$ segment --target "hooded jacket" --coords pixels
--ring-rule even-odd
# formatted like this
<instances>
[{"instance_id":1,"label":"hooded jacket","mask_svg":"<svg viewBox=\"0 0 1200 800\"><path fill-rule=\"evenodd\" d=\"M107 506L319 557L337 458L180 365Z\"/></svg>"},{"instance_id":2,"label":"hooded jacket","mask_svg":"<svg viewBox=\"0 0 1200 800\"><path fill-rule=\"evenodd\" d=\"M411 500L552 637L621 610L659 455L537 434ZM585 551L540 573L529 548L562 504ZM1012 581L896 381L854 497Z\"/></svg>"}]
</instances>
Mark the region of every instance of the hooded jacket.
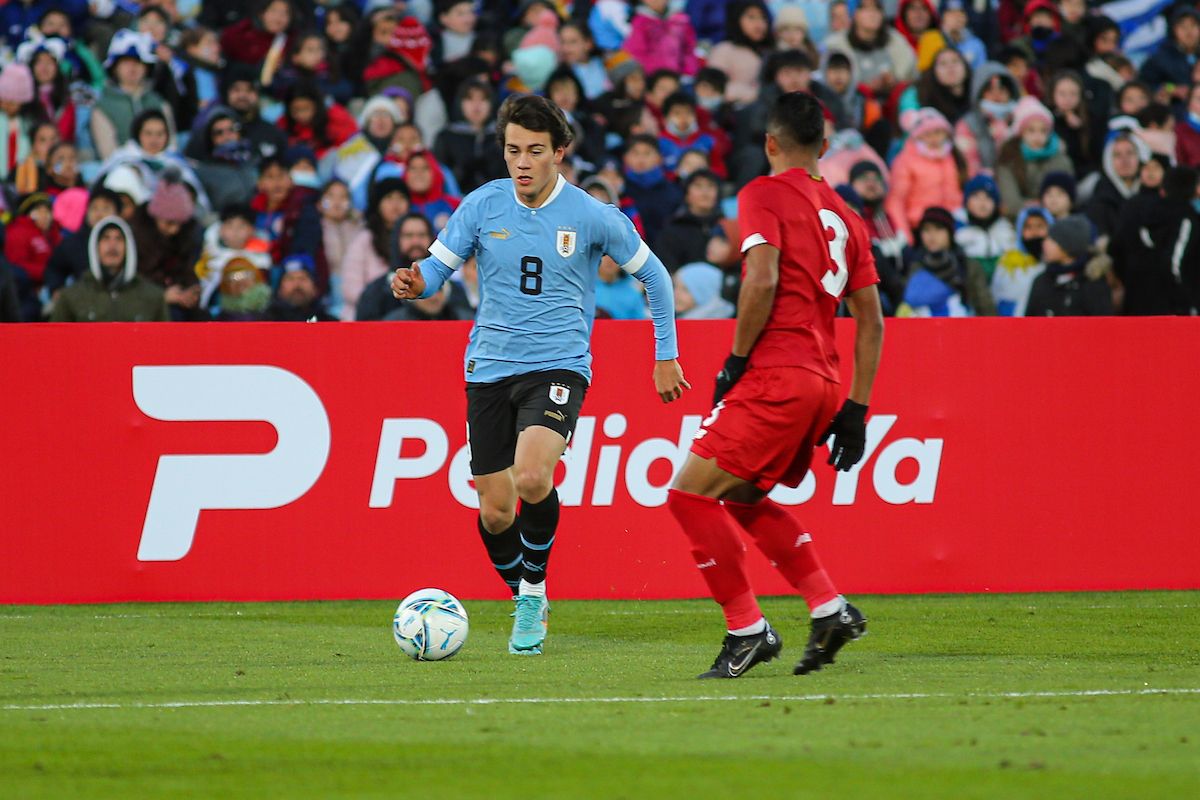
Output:
<instances>
[{"instance_id":1,"label":"hooded jacket","mask_svg":"<svg viewBox=\"0 0 1200 800\"><path fill-rule=\"evenodd\" d=\"M1140 164L1144 164L1150 157L1150 150L1136 135L1111 138L1103 150L1101 176L1096 185L1091 198L1084 209L1084 213L1095 224L1100 235L1109 235L1115 231L1120 213L1126 202L1140 190L1140 177L1135 177L1132 185L1128 185L1116 175L1113 164L1113 151L1115 144L1123 139L1127 139L1132 142L1137 150Z\"/></svg>"},{"instance_id":2,"label":"hooded jacket","mask_svg":"<svg viewBox=\"0 0 1200 800\"><path fill-rule=\"evenodd\" d=\"M1040 258L1029 252L1020 237L1027 219L1032 214L1038 214L1046 220L1048 225L1054 221L1048 211L1039 207L1025 207L1017 215L1015 247L1002 255L997 263L991 282L992 295L997 305L998 313L1002 316L1024 317L1033 281L1046 269Z\"/></svg>"},{"instance_id":3,"label":"hooded jacket","mask_svg":"<svg viewBox=\"0 0 1200 800\"><path fill-rule=\"evenodd\" d=\"M137 250L133 235L126 223L120 217L110 216L103 219L93 228L88 240L89 271L78 281L64 289L55 303L51 322L115 321L138 322L167 321L169 317L163 290L137 275ZM125 260L122 270L112 277L105 274L99 260L98 245L101 234L110 227L118 227L125 239Z\"/></svg>"},{"instance_id":4,"label":"hooded jacket","mask_svg":"<svg viewBox=\"0 0 1200 800\"><path fill-rule=\"evenodd\" d=\"M185 153L192 161L193 170L203 186L213 209L219 211L229 205L249 202L256 192L258 174L256 166L257 155L250 143L243 138L243 145L227 152L214 152L211 146L211 129L220 119L228 119L240 123L238 113L228 106L214 104L197 116Z\"/></svg>"},{"instance_id":5,"label":"hooded jacket","mask_svg":"<svg viewBox=\"0 0 1200 800\"><path fill-rule=\"evenodd\" d=\"M1009 136L1013 109L1009 108L1007 116L996 117L985 112L980 101L984 91L994 77L998 77L1008 87L1014 108L1016 101L1021 95L1017 82L1005 66L997 62L990 61L983 64L972 76L970 94L972 109L958 121L955 130L956 144L966 160L969 174L975 175L982 169L994 169L999 149Z\"/></svg>"}]
</instances>

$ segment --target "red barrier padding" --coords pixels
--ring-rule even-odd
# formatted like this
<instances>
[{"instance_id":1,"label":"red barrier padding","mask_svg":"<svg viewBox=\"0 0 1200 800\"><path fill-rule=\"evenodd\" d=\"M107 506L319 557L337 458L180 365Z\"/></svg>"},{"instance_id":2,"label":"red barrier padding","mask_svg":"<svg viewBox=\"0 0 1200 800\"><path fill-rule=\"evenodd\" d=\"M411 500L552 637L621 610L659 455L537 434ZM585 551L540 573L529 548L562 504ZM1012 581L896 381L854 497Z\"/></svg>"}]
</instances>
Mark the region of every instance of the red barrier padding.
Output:
<instances>
[{"instance_id":1,"label":"red barrier padding","mask_svg":"<svg viewBox=\"0 0 1200 800\"><path fill-rule=\"evenodd\" d=\"M5 434L0 469L0 603L400 597L418 585L438 585L466 598L505 596L477 539L466 455L461 356L468 328L455 322L339 325L21 325L0 327L0 416ZM801 488L779 493L809 528L842 591L894 593L1199 588L1200 549L1195 501L1200 419L1191 406L1200 393L1200 321L1190 319L888 320L883 365L869 419L868 454L857 471L836 475L821 460ZM710 404L712 379L731 342L732 322L680 323L682 363L695 389L679 404L662 405L651 385L652 331L649 323L598 322L594 342L596 377L559 479L565 507L551 565L551 592L561 598L654 598L704 596L684 538L662 504L673 466ZM789 589L753 549L749 561L758 591L781 594ZM854 327L841 320L838 334L847 377Z\"/></svg>"}]
</instances>

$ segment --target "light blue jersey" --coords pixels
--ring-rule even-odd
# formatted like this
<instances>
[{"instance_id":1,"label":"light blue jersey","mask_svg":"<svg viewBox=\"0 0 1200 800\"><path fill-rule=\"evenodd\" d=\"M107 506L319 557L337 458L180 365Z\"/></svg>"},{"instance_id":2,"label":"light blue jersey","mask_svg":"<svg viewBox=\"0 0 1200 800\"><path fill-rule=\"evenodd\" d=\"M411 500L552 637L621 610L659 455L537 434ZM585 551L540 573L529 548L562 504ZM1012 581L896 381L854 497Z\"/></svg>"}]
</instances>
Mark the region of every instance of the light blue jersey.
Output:
<instances>
[{"instance_id":1,"label":"light blue jersey","mask_svg":"<svg viewBox=\"0 0 1200 800\"><path fill-rule=\"evenodd\" d=\"M590 340L595 314L595 291L599 262L606 254L646 285L655 331L655 359L662 360L677 358L673 295L670 278L664 266L637 233L628 217L614 206L602 203L560 176L549 198L538 208L531 208L518 201L511 178L492 181L468 194L430 248L431 256L419 264L426 286L423 297L432 295L471 254L477 257L480 300L465 357L465 378L470 383L492 383L511 376L556 369L573 370L591 382Z\"/></svg>"}]
</instances>

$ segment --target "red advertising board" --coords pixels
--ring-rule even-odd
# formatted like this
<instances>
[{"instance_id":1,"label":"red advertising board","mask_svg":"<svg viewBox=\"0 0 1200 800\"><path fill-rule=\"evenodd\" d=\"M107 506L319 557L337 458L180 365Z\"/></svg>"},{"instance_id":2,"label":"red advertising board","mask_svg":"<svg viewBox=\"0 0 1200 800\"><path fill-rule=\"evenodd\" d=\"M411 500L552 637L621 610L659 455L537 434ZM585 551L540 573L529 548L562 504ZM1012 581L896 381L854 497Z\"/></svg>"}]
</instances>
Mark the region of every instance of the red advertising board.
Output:
<instances>
[{"instance_id":1,"label":"red advertising board","mask_svg":"<svg viewBox=\"0 0 1200 800\"><path fill-rule=\"evenodd\" d=\"M456 322L335 325L21 325L0 327L0 412L4 433L0 472L0 603L400 597L421 585L438 585L469 599L505 595L478 543L466 451L461 357L468 326ZM1194 498L1200 419L1190 408L1200 391L1200 322L1188 319L888 320L884 360L869 420L867 456L856 471L836 474L820 460L802 486L777 493L810 530L843 591L893 593L1200 588L1200 547ZM576 436L559 472L562 521L551 565L552 593L561 598L655 598L705 595L683 536L662 504L673 468L710 405L711 379L728 349L732 322L680 322L681 361L695 389L681 402L663 406L651 387L652 331L649 323L599 322L594 340L595 376ZM757 590L770 594L789 590L755 551L748 559ZM839 322L840 351L851 353L853 323Z\"/></svg>"}]
</instances>

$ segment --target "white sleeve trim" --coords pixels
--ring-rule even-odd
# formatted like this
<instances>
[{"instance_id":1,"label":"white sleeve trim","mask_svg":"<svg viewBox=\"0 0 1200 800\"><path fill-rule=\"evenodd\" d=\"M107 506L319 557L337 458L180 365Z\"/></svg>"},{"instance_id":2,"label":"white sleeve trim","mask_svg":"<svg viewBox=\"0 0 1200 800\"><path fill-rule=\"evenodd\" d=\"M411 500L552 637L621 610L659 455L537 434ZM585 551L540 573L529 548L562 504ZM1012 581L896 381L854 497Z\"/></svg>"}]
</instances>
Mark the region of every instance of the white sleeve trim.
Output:
<instances>
[{"instance_id":1,"label":"white sleeve trim","mask_svg":"<svg viewBox=\"0 0 1200 800\"><path fill-rule=\"evenodd\" d=\"M444 245L440 239L435 239L430 247L430 254L453 270L456 269L464 263L464 259L458 256L445 245Z\"/></svg>"},{"instance_id":2,"label":"white sleeve trim","mask_svg":"<svg viewBox=\"0 0 1200 800\"><path fill-rule=\"evenodd\" d=\"M626 263L621 265L621 269L631 274L636 272L643 266L650 256L650 249L645 241L641 241L640 246L632 258Z\"/></svg>"},{"instance_id":3,"label":"white sleeve trim","mask_svg":"<svg viewBox=\"0 0 1200 800\"><path fill-rule=\"evenodd\" d=\"M744 254L745 253L752 248L759 245L769 244L768 240L760 233L754 233L744 239L741 245L740 252Z\"/></svg>"}]
</instances>

